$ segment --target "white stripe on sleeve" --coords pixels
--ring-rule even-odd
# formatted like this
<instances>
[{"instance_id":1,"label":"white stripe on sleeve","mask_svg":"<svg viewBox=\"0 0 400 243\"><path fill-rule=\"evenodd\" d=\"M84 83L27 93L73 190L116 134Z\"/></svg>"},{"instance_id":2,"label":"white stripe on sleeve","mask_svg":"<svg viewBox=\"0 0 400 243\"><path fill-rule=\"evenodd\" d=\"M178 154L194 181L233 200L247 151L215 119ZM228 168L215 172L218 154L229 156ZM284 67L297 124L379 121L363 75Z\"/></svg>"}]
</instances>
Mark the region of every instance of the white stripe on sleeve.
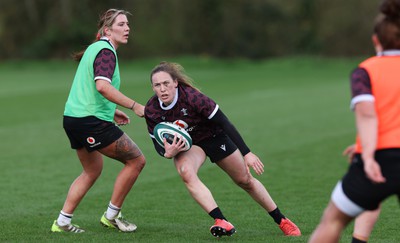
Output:
<instances>
[{"instance_id":1,"label":"white stripe on sleeve","mask_svg":"<svg viewBox=\"0 0 400 243\"><path fill-rule=\"evenodd\" d=\"M101 76L96 76L94 79L95 81L101 79L101 80L105 80L109 82L109 83L113 82L107 77Z\"/></svg>"},{"instance_id":2,"label":"white stripe on sleeve","mask_svg":"<svg viewBox=\"0 0 400 243\"><path fill-rule=\"evenodd\" d=\"M352 98L350 106L351 110L354 110L355 105L360 102L367 101L374 102L375 100L374 96L370 94L361 94L363 95L358 95L353 98Z\"/></svg>"},{"instance_id":3,"label":"white stripe on sleeve","mask_svg":"<svg viewBox=\"0 0 400 243\"><path fill-rule=\"evenodd\" d=\"M216 106L213 112L209 115L208 119L212 119L214 115L215 115L219 108L218 104L217 103Z\"/></svg>"}]
</instances>

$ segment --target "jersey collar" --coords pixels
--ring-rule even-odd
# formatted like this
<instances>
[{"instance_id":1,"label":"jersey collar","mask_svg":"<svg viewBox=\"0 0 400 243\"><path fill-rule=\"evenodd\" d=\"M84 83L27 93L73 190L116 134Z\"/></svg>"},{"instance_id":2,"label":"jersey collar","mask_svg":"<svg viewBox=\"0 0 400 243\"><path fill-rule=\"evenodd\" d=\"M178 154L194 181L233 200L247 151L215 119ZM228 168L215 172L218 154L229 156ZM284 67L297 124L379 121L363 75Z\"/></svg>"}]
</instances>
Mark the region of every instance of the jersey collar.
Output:
<instances>
[{"instance_id":1,"label":"jersey collar","mask_svg":"<svg viewBox=\"0 0 400 243\"><path fill-rule=\"evenodd\" d=\"M158 98L160 106L163 110L169 110L173 108L177 102L178 98L178 88L176 88L176 91L175 96L173 101L170 105L166 106L164 106L163 102L159 99Z\"/></svg>"},{"instance_id":2,"label":"jersey collar","mask_svg":"<svg viewBox=\"0 0 400 243\"><path fill-rule=\"evenodd\" d=\"M400 50L393 49L391 50L387 50L377 53L377 56L400 56Z\"/></svg>"},{"instance_id":3,"label":"jersey collar","mask_svg":"<svg viewBox=\"0 0 400 243\"><path fill-rule=\"evenodd\" d=\"M108 37L104 36L103 36L99 39L102 40L107 41L112 47L115 51L116 50L114 46Z\"/></svg>"}]
</instances>

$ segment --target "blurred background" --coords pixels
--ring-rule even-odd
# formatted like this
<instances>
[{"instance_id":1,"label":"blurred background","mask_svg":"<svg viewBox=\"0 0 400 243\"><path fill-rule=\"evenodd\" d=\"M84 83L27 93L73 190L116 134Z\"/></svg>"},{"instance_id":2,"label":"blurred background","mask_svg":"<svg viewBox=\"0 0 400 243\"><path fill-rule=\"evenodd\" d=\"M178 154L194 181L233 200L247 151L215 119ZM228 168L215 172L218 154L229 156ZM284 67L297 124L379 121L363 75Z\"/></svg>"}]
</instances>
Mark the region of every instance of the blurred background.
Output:
<instances>
[{"instance_id":1,"label":"blurred background","mask_svg":"<svg viewBox=\"0 0 400 243\"><path fill-rule=\"evenodd\" d=\"M130 42L119 54L120 58L133 59L156 56L180 56L185 55L224 58L237 58L262 59L280 56L309 55L344 57L372 55L373 51L370 39L374 19L377 14L380 1L348 0L215 0L78 0L0 0L0 60L13 59L65 59L70 58L71 53L83 49L93 41L97 30L98 15L109 8L120 8L130 11L131 36Z\"/></svg>"},{"instance_id":2,"label":"blurred background","mask_svg":"<svg viewBox=\"0 0 400 243\"><path fill-rule=\"evenodd\" d=\"M122 127L142 150L148 162L124 205L124 214L134 219L141 229L135 235L106 232L97 223L107 205L115 179L122 165L109 160L104 163L104 172L75 212L74 221L89 231L84 236L49 234L50 227L63 204L69 185L82 170L62 127L64 106L78 63L71 59L71 54L86 48L96 38L98 15L110 8L126 9L133 14L129 18L131 29L129 43L118 49L118 55L122 80L121 91L144 105L153 94L148 75L156 64L164 60L177 62L183 65L198 87L217 102L245 139L247 144L265 162L265 174L257 177L268 189L284 213L302 229L303 237L286 239L267 215L239 188L230 184L229 178L212 163L205 163L198 174L215 194L218 202L240 231L228 242L306 242L316 226L329 199L333 187L348 168L347 158L342 157L342 150L353 142L355 134L354 117L349 108L350 101L349 74L363 59L375 54L371 42L371 33L381 0L0 0L0 138L0 204L5 209L0 211L0 219L7 219L0 231L0 242L211 242L216 243L208 231L210 219L189 196L170 160L164 160L155 152L144 121L128 110L122 110L131 116L131 125ZM397 218L391 213L398 209L398 201L393 197L383 208L379 221L372 234L371 242L400 242ZM352 227L348 227L342 242L351 242Z\"/></svg>"}]
</instances>

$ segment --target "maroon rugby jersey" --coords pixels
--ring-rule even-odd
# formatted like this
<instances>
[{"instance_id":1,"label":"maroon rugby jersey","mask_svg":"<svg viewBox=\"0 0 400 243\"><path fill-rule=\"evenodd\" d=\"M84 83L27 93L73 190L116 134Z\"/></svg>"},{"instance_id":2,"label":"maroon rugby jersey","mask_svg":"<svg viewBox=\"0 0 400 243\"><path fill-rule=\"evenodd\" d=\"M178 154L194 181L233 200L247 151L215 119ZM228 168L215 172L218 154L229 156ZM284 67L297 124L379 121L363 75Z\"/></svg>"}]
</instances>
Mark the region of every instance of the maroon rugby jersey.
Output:
<instances>
[{"instance_id":1,"label":"maroon rugby jersey","mask_svg":"<svg viewBox=\"0 0 400 243\"><path fill-rule=\"evenodd\" d=\"M156 125L161 122L172 122L181 126L189 133L192 138L193 144L196 144L204 139L209 138L216 134L222 132L222 128L209 120L215 115L219 108L219 107L214 101L194 88L178 84L177 97L172 104L166 107L161 103L156 95L150 98L145 107L145 117L148 128L148 131L151 137L153 137L153 130Z\"/></svg>"}]
</instances>

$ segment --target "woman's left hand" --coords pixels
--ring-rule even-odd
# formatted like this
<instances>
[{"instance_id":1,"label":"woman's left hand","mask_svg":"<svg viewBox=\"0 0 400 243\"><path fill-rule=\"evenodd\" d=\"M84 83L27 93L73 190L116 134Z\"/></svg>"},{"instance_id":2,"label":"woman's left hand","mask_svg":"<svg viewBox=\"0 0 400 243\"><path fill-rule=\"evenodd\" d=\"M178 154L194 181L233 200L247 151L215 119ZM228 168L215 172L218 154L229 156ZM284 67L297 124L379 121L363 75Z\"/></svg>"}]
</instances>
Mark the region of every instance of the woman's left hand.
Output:
<instances>
[{"instance_id":1,"label":"woman's left hand","mask_svg":"<svg viewBox=\"0 0 400 243\"><path fill-rule=\"evenodd\" d=\"M244 156L244 159L245 163L248 167L252 167L255 172L259 175L261 175L264 171L264 165L261 161L256 155L251 152L250 152Z\"/></svg>"},{"instance_id":2,"label":"woman's left hand","mask_svg":"<svg viewBox=\"0 0 400 243\"><path fill-rule=\"evenodd\" d=\"M136 103L133 109L133 110L137 116L142 117L144 117L144 108L145 110L144 106L138 103Z\"/></svg>"},{"instance_id":3,"label":"woman's left hand","mask_svg":"<svg viewBox=\"0 0 400 243\"><path fill-rule=\"evenodd\" d=\"M367 161L368 160L364 160L364 170L367 176L372 182L377 183L384 183L386 182L386 178L382 175L381 168L377 161L374 159L372 158Z\"/></svg>"},{"instance_id":4,"label":"woman's left hand","mask_svg":"<svg viewBox=\"0 0 400 243\"><path fill-rule=\"evenodd\" d=\"M116 124L120 126L129 124L130 122L130 118L123 112L117 109L116 110L114 116L114 120L116 123Z\"/></svg>"}]
</instances>

